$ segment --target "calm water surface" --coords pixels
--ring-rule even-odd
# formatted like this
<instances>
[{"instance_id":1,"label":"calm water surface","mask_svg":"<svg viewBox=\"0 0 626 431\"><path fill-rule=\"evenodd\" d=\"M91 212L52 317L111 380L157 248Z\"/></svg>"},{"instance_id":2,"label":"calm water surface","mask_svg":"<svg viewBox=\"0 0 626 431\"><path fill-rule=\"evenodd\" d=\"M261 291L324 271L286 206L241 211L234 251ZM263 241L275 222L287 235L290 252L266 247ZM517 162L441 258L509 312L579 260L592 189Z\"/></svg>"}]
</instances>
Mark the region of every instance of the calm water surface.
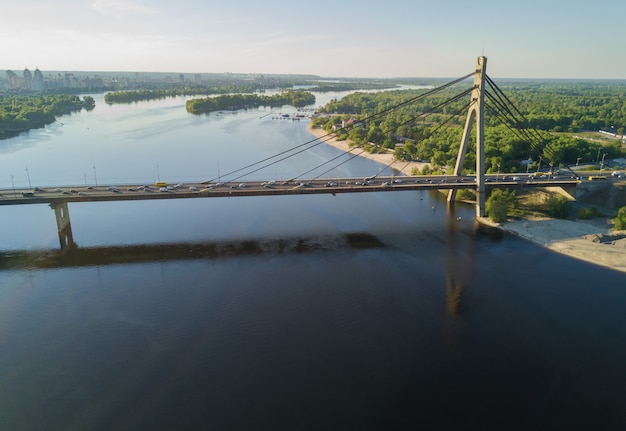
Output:
<instances>
[{"instance_id":1,"label":"calm water surface","mask_svg":"<svg viewBox=\"0 0 626 431\"><path fill-rule=\"evenodd\" d=\"M477 229L472 219L474 208L460 206L449 213L441 196L423 191L345 195L70 204L72 224L80 255L47 268L31 263L8 265L17 250L37 251L58 247L53 213L47 206L1 207L0 290L0 430L146 430L212 429L221 430L282 429L286 430L493 429L624 429L626 422L626 275L557 255L519 239ZM171 182L209 179L311 139L304 123L271 120L270 110L191 116L184 111L184 98L109 107L99 97L96 110L61 118L61 123L0 143L0 188L27 184L26 166L33 186L126 182L152 182L156 176ZM336 155L335 149L319 146L300 159L287 161L258 174L260 178L288 178ZM364 159L341 167L341 175L366 176L382 167Z\"/></svg>"}]
</instances>

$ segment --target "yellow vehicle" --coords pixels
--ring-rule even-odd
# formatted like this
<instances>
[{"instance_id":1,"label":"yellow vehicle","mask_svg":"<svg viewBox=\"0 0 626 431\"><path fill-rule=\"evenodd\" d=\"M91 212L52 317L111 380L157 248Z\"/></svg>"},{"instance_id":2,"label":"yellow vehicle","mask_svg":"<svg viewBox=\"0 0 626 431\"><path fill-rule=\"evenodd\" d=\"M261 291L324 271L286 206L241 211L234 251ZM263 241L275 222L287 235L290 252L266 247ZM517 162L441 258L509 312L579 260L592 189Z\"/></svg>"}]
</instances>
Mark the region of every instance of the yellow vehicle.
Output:
<instances>
[{"instance_id":1,"label":"yellow vehicle","mask_svg":"<svg viewBox=\"0 0 626 431\"><path fill-rule=\"evenodd\" d=\"M167 185L167 183L166 182L158 181L160 182L156 182L155 185L157 187L166 187Z\"/></svg>"},{"instance_id":2,"label":"yellow vehicle","mask_svg":"<svg viewBox=\"0 0 626 431\"><path fill-rule=\"evenodd\" d=\"M589 176L588 179L590 181L606 180L608 178L605 176Z\"/></svg>"}]
</instances>

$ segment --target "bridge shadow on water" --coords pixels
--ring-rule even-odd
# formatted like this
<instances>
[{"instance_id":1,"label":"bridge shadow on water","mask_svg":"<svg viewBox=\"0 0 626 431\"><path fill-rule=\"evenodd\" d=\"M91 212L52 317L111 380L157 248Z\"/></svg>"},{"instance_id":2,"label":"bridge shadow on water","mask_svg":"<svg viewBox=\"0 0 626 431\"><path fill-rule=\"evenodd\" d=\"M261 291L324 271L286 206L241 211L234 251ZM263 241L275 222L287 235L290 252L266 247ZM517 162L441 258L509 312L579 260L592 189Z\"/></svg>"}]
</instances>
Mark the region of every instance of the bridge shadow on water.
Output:
<instances>
[{"instance_id":1,"label":"bridge shadow on water","mask_svg":"<svg viewBox=\"0 0 626 431\"><path fill-rule=\"evenodd\" d=\"M347 233L349 234L305 237L250 239L214 242L190 242L128 245L124 246L85 247L73 246L61 252L57 250L25 250L0 252L0 270L74 267L110 265L162 261L229 258L233 257L307 253L335 249L357 249L380 248L386 247L378 238L368 233Z\"/></svg>"}]
</instances>

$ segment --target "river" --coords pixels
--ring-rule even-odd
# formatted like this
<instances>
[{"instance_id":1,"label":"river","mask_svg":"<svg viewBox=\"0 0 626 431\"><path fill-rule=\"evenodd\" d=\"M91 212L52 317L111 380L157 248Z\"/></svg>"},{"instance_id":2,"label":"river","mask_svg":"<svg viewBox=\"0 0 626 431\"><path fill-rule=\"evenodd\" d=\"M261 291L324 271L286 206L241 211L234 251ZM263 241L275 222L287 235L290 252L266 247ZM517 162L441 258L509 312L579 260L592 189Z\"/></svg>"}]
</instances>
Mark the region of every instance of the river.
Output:
<instances>
[{"instance_id":1,"label":"river","mask_svg":"<svg viewBox=\"0 0 626 431\"><path fill-rule=\"evenodd\" d=\"M59 247L53 211L45 205L0 207L0 430L163 430L186 429L247 430L534 429L624 429L626 422L626 342L626 275L562 256L517 238L477 228L473 220L474 208L460 205L449 211L442 196L427 191L361 194L261 197L69 204L74 239L84 254L46 267L34 262L12 265L14 254L26 251L34 256ZM0 142L0 187L115 184L161 180L172 182L212 179L312 139L304 121L273 120L270 108L196 116L185 113L183 97L111 107L95 94L96 109L63 117L55 124ZM339 153L334 148L322 145L256 174L256 178L279 179L298 175ZM383 168L370 160L358 159L337 168L336 176L369 176ZM296 112L287 107L274 112Z\"/></svg>"}]
</instances>

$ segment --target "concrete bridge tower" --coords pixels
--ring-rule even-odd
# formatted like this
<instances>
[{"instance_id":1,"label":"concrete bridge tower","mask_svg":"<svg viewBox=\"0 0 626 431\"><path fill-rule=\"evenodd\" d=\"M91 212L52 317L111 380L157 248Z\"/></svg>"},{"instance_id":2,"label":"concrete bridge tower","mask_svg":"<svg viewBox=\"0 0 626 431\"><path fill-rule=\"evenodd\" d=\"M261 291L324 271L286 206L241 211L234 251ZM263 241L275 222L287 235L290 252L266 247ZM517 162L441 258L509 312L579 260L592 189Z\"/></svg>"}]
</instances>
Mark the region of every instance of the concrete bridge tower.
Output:
<instances>
[{"instance_id":1,"label":"concrete bridge tower","mask_svg":"<svg viewBox=\"0 0 626 431\"><path fill-rule=\"evenodd\" d=\"M485 167L484 144L484 91L487 62L487 58L482 56L477 59L473 90L471 94L471 103L465 125L454 171L454 175L458 176L462 174L462 170L472 127L475 121L476 131L476 195L477 203L476 208L478 217L485 217ZM456 190L450 190L448 197L448 202L453 202L456 195Z\"/></svg>"}]
</instances>

